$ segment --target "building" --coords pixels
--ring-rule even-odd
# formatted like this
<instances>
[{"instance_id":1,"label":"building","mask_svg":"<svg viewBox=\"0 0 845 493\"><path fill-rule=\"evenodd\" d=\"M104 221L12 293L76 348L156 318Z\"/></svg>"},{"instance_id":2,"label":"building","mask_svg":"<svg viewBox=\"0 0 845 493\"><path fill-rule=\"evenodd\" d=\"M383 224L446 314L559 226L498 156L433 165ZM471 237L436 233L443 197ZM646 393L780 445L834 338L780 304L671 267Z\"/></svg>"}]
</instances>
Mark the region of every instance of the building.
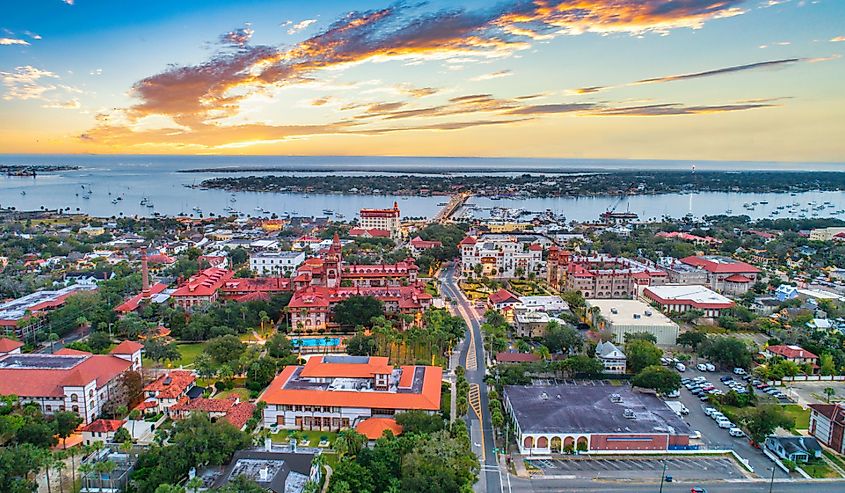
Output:
<instances>
[{"instance_id":1,"label":"building","mask_svg":"<svg viewBox=\"0 0 845 493\"><path fill-rule=\"evenodd\" d=\"M16 395L21 404L36 403L44 414L49 415L59 411L71 411L79 414L85 425L94 422L101 413L108 400L125 397L121 378L124 373L133 369L133 361L140 361L142 349L117 346L110 354L98 355L63 348L54 354L33 353L29 354L11 353L0 357L0 395Z\"/></svg>"},{"instance_id":2,"label":"building","mask_svg":"<svg viewBox=\"0 0 845 493\"><path fill-rule=\"evenodd\" d=\"M654 236L667 239L675 239L692 243L696 245L705 246L717 246L723 242L719 239L708 236L703 237L683 232L679 232L659 232Z\"/></svg>"},{"instance_id":3,"label":"building","mask_svg":"<svg viewBox=\"0 0 845 493\"><path fill-rule=\"evenodd\" d=\"M810 404L809 407L811 412L809 430L810 434L822 443L831 448L839 454L845 454L845 404L838 403L836 404Z\"/></svg>"},{"instance_id":4,"label":"building","mask_svg":"<svg viewBox=\"0 0 845 493\"><path fill-rule=\"evenodd\" d=\"M530 311L541 311L551 313L558 313L566 311L569 311L569 304L559 296L538 296L525 296L519 297L519 307L523 308Z\"/></svg>"},{"instance_id":5,"label":"building","mask_svg":"<svg viewBox=\"0 0 845 493\"><path fill-rule=\"evenodd\" d=\"M667 280L669 284L686 285L704 285L708 284L708 273L704 270L684 263L670 257L661 259L659 266L666 271L668 277Z\"/></svg>"},{"instance_id":6,"label":"building","mask_svg":"<svg viewBox=\"0 0 845 493\"><path fill-rule=\"evenodd\" d=\"M419 236L415 236L409 243L410 250L413 256L416 257L422 253L428 250L435 248L441 248L443 243L439 241L429 240L424 240Z\"/></svg>"},{"instance_id":7,"label":"building","mask_svg":"<svg viewBox=\"0 0 845 493\"><path fill-rule=\"evenodd\" d=\"M832 241L837 234L845 233L845 227L828 227L826 228L820 228L811 230L809 237L809 240L814 241Z\"/></svg>"},{"instance_id":8,"label":"building","mask_svg":"<svg viewBox=\"0 0 845 493\"><path fill-rule=\"evenodd\" d=\"M170 408L180 402L182 398L187 396L189 392L195 385L196 377L192 372L184 370L173 370L166 374L162 375L151 383L144 387L143 391L145 400L135 407L144 414L155 414L163 412L169 414Z\"/></svg>"},{"instance_id":9,"label":"building","mask_svg":"<svg viewBox=\"0 0 845 493\"><path fill-rule=\"evenodd\" d=\"M756 281L760 272L758 268L744 262L723 256L690 256L679 260L683 263L707 271L707 286L717 292L730 295L739 296L747 292Z\"/></svg>"},{"instance_id":10,"label":"building","mask_svg":"<svg viewBox=\"0 0 845 493\"><path fill-rule=\"evenodd\" d=\"M359 212L359 227L362 229L376 229L385 230L390 232L390 238L398 240L401 236L401 215L397 202L394 202L393 208L387 209L361 209Z\"/></svg>"},{"instance_id":11,"label":"building","mask_svg":"<svg viewBox=\"0 0 845 493\"><path fill-rule=\"evenodd\" d=\"M480 269L480 274L484 276L504 278L512 278L531 273L539 274L543 265L542 258L543 247L538 243L520 242L517 237L509 235L485 235L479 238L469 235L458 244L462 256L461 267L462 275L467 276L475 275Z\"/></svg>"},{"instance_id":12,"label":"building","mask_svg":"<svg viewBox=\"0 0 845 493\"><path fill-rule=\"evenodd\" d=\"M287 366L272 382L259 399L267 404L263 412L263 423L265 427L277 426L286 429L333 431L355 427L360 423L371 418L392 418L396 412L418 410L434 413L440 409L442 371L441 367L423 366L390 367L387 357L363 356L327 356L312 356L304 366Z\"/></svg>"},{"instance_id":13,"label":"building","mask_svg":"<svg viewBox=\"0 0 845 493\"><path fill-rule=\"evenodd\" d=\"M626 386L612 386L593 381L545 386L505 386L503 394L503 405L515 422L515 432L520 453L545 455L576 450L591 451L660 451L689 448L690 427L654 394L637 392Z\"/></svg>"},{"instance_id":14,"label":"building","mask_svg":"<svg viewBox=\"0 0 845 493\"><path fill-rule=\"evenodd\" d=\"M512 308L520 303L520 299L515 295L504 288L500 288L499 290L493 293L488 296L488 302L493 309L500 311L508 307Z\"/></svg>"},{"instance_id":15,"label":"building","mask_svg":"<svg viewBox=\"0 0 845 493\"><path fill-rule=\"evenodd\" d=\"M187 418L194 412L201 412L207 414L211 420L223 419L239 429L243 429L257 407L250 402L241 402L237 396L226 398L211 398L199 397L192 399L187 396L182 396L178 402L169 408L170 417L175 420Z\"/></svg>"},{"instance_id":16,"label":"building","mask_svg":"<svg viewBox=\"0 0 845 493\"><path fill-rule=\"evenodd\" d=\"M812 459L822 458L822 449L817 440L812 437L796 436L768 436L765 441L765 445L766 449L772 452L782 460L789 460L798 463L805 463Z\"/></svg>"},{"instance_id":17,"label":"building","mask_svg":"<svg viewBox=\"0 0 845 493\"><path fill-rule=\"evenodd\" d=\"M764 355L768 358L777 356L800 365L811 364L814 368L818 368L818 363L819 357L813 353L802 348L802 347L795 345L772 345L765 348Z\"/></svg>"},{"instance_id":18,"label":"building","mask_svg":"<svg viewBox=\"0 0 845 493\"><path fill-rule=\"evenodd\" d=\"M390 239L392 235L390 231L385 229L381 229L373 228L369 229L359 228L351 228L348 233L350 237L357 238L383 238Z\"/></svg>"},{"instance_id":19,"label":"building","mask_svg":"<svg viewBox=\"0 0 845 493\"><path fill-rule=\"evenodd\" d=\"M617 347L613 343L609 342L601 342L596 346L595 353L596 358L603 364L604 369L604 373L615 374L624 374L626 371L626 365L627 359L625 354Z\"/></svg>"},{"instance_id":20,"label":"building","mask_svg":"<svg viewBox=\"0 0 845 493\"><path fill-rule=\"evenodd\" d=\"M548 326L551 319L547 313L539 311L516 310L514 317L514 327L517 336L525 338L539 338L545 336L547 331Z\"/></svg>"},{"instance_id":21,"label":"building","mask_svg":"<svg viewBox=\"0 0 845 493\"><path fill-rule=\"evenodd\" d=\"M210 267L193 276L186 282L179 286L171 295L171 297L176 305L184 309L189 310L197 306L217 301L219 295L218 290L235 275L233 271L214 267Z\"/></svg>"},{"instance_id":22,"label":"building","mask_svg":"<svg viewBox=\"0 0 845 493\"><path fill-rule=\"evenodd\" d=\"M253 481L266 491L273 493L304 493L307 482L319 483L321 474L319 466L314 465L314 459L316 454L296 452L292 453L269 450L265 449L243 450L235 452L230 463L225 466L222 471L218 468L208 469L201 474L203 482L202 490L220 489L239 476L243 476Z\"/></svg>"},{"instance_id":23,"label":"building","mask_svg":"<svg viewBox=\"0 0 845 493\"><path fill-rule=\"evenodd\" d=\"M734 306L734 302L702 285L664 285L646 287L643 291L643 297L660 305L661 310L668 313L681 313L691 310L701 310L706 317L718 317L723 311L728 310Z\"/></svg>"},{"instance_id":24,"label":"building","mask_svg":"<svg viewBox=\"0 0 845 493\"><path fill-rule=\"evenodd\" d=\"M648 305L638 300L604 300L586 299L587 313L592 314L592 326L598 330L608 330L614 337L614 342L618 344L624 343L624 335L644 332L654 335L659 346L670 346L675 344L679 331L679 326L663 314L653 309Z\"/></svg>"},{"instance_id":25,"label":"building","mask_svg":"<svg viewBox=\"0 0 845 493\"><path fill-rule=\"evenodd\" d=\"M7 355L12 354L21 354L21 348L25 345L19 341L14 340L6 338L0 338L0 358Z\"/></svg>"},{"instance_id":26,"label":"building","mask_svg":"<svg viewBox=\"0 0 845 493\"><path fill-rule=\"evenodd\" d=\"M551 249L547 262L547 279L552 287L561 291L579 291L585 298L604 299L629 299L636 297L638 287L665 284L668 277L665 271L632 259L602 255L591 257L576 257L565 251Z\"/></svg>"},{"instance_id":27,"label":"building","mask_svg":"<svg viewBox=\"0 0 845 493\"><path fill-rule=\"evenodd\" d=\"M277 252L264 251L251 254L249 260L250 270L260 276L280 276L289 277L305 260L305 255L303 251Z\"/></svg>"},{"instance_id":28,"label":"building","mask_svg":"<svg viewBox=\"0 0 845 493\"><path fill-rule=\"evenodd\" d=\"M25 340L30 338L37 330L41 329L46 322L42 315L57 308L61 307L70 296L86 292L91 292L97 289L97 285L81 284L75 284L56 290L43 290L0 304L0 331L6 334L14 334L20 339Z\"/></svg>"},{"instance_id":29,"label":"building","mask_svg":"<svg viewBox=\"0 0 845 493\"><path fill-rule=\"evenodd\" d=\"M95 442L113 442L114 434L122 427L126 420L97 419L83 428L82 433L83 444L90 445Z\"/></svg>"}]
</instances>

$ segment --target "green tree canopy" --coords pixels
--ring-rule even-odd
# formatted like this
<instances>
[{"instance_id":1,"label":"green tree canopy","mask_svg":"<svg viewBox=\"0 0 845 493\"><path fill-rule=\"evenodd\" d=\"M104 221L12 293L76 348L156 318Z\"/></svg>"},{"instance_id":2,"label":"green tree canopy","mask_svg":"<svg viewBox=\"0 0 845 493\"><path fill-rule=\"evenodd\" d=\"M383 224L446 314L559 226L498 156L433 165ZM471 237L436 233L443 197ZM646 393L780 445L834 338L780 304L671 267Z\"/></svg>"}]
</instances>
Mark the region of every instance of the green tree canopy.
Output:
<instances>
[{"instance_id":1,"label":"green tree canopy","mask_svg":"<svg viewBox=\"0 0 845 493\"><path fill-rule=\"evenodd\" d=\"M663 353L655 344L649 341L641 339L635 339L625 345L625 353L627 357L627 367L634 373L638 373L648 366L660 365L660 359Z\"/></svg>"},{"instance_id":2,"label":"green tree canopy","mask_svg":"<svg viewBox=\"0 0 845 493\"><path fill-rule=\"evenodd\" d=\"M660 365L653 365L645 368L632 378L632 385L639 387L653 389L661 393L665 394L678 389L680 386L680 377L678 373Z\"/></svg>"},{"instance_id":3,"label":"green tree canopy","mask_svg":"<svg viewBox=\"0 0 845 493\"><path fill-rule=\"evenodd\" d=\"M381 301L371 296L352 296L335 305L333 310L335 322L343 326L351 327L366 326L370 324L372 318L384 315L384 307Z\"/></svg>"}]
</instances>

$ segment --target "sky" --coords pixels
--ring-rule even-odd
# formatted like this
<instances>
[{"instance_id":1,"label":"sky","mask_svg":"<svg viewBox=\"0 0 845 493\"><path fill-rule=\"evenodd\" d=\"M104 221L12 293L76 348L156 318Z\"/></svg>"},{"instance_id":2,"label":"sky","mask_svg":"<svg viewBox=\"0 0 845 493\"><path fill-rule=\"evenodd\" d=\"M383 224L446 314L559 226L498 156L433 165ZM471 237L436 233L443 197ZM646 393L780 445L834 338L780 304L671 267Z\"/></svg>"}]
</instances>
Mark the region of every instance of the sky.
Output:
<instances>
[{"instance_id":1,"label":"sky","mask_svg":"<svg viewBox=\"0 0 845 493\"><path fill-rule=\"evenodd\" d=\"M0 153L484 156L520 157L845 162L845 0L658 0L302 1L147 0L141 4L110 0L0 0Z\"/></svg>"}]
</instances>

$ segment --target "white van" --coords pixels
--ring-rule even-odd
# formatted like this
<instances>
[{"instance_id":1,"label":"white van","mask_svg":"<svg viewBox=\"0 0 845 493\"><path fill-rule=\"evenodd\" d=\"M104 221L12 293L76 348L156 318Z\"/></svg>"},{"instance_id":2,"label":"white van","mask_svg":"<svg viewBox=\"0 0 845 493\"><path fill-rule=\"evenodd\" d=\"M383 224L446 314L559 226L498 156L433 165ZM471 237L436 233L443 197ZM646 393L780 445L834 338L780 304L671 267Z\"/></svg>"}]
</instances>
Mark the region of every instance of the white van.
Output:
<instances>
[{"instance_id":1,"label":"white van","mask_svg":"<svg viewBox=\"0 0 845 493\"><path fill-rule=\"evenodd\" d=\"M726 429L734 428L735 426L731 421L726 418L721 418L723 419L717 420L718 427Z\"/></svg>"},{"instance_id":2,"label":"white van","mask_svg":"<svg viewBox=\"0 0 845 493\"><path fill-rule=\"evenodd\" d=\"M697 371L706 372L707 370L707 368L705 364L701 363L700 363L696 365L696 368L699 370Z\"/></svg>"},{"instance_id":3,"label":"white van","mask_svg":"<svg viewBox=\"0 0 845 493\"><path fill-rule=\"evenodd\" d=\"M676 370L680 372L685 372L686 370L686 368L684 364L679 362L675 366Z\"/></svg>"},{"instance_id":4,"label":"white van","mask_svg":"<svg viewBox=\"0 0 845 493\"><path fill-rule=\"evenodd\" d=\"M716 370L715 365L711 364L712 363L707 363L706 366L707 371L711 372L715 372Z\"/></svg>"},{"instance_id":5,"label":"white van","mask_svg":"<svg viewBox=\"0 0 845 493\"><path fill-rule=\"evenodd\" d=\"M743 431L739 428L734 427L729 430L729 432L730 436L737 437L743 437L744 435Z\"/></svg>"}]
</instances>

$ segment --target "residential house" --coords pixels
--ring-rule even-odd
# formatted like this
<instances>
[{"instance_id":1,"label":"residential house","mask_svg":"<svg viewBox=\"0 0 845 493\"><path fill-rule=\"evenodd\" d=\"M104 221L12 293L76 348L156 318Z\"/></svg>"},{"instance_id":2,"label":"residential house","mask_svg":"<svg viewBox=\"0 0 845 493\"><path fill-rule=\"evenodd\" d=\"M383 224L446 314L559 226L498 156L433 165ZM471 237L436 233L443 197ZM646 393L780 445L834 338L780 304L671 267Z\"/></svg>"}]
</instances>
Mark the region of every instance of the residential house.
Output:
<instances>
[{"instance_id":1,"label":"residential house","mask_svg":"<svg viewBox=\"0 0 845 493\"><path fill-rule=\"evenodd\" d=\"M776 356L778 356L795 363L799 365L803 365L808 364L812 365L814 369L818 368L819 357L813 353L802 348L802 347L795 345L772 345L765 348L764 355L767 359Z\"/></svg>"},{"instance_id":2,"label":"residential house","mask_svg":"<svg viewBox=\"0 0 845 493\"><path fill-rule=\"evenodd\" d=\"M796 436L768 436L765 441L765 447L783 460L789 460L796 463L806 463L811 459L822 458L822 449L817 440L812 437Z\"/></svg>"},{"instance_id":3,"label":"residential house","mask_svg":"<svg viewBox=\"0 0 845 493\"><path fill-rule=\"evenodd\" d=\"M604 373L615 374L624 374L626 371L626 365L627 359L625 354L616 346L611 342L601 342L596 346L595 355L598 360L604 365Z\"/></svg>"},{"instance_id":4,"label":"residential house","mask_svg":"<svg viewBox=\"0 0 845 493\"><path fill-rule=\"evenodd\" d=\"M95 442L112 442L115 434L124 424L125 420L98 419L82 428L82 437L84 445L90 445Z\"/></svg>"},{"instance_id":5,"label":"residential house","mask_svg":"<svg viewBox=\"0 0 845 493\"><path fill-rule=\"evenodd\" d=\"M841 403L834 403L832 404L809 404L810 412L811 410L809 429L810 434L822 443L840 454L845 454L845 404Z\"/></svg>"}]
</instances>

